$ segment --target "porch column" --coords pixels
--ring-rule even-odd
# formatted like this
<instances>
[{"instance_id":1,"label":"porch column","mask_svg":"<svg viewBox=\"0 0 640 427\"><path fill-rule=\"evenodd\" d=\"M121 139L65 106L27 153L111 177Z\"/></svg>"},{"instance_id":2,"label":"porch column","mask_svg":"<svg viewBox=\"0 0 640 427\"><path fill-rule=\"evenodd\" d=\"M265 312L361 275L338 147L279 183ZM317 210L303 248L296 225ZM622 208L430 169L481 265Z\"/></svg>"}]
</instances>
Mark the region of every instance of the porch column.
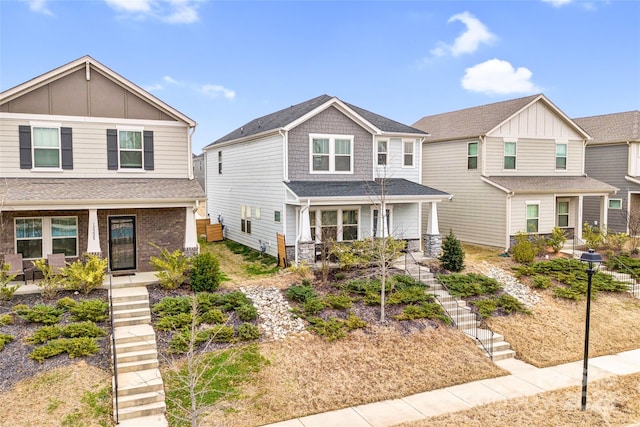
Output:
<instances>
[{"instance_id":1,"label":"porch column","mask_svg":"<svg viewBox=\"0 0 640 427\"><path fill-rule=\"evenodd\" d=\"M577 224L576 225L574 234L578 237L577 238L581 240L582 239L583 217L583 196L579 194L578 199Z\"/></svg>"},{"instance_id":2,"label":"porch column","mask_svg":"<svg viewBox=\"0 0 640 427\"><path fill-rule=\"evenodd\" d=\"M185 210L186 214L185 221L185 228L184 251L187 256L193 256L199 254L199 245L197 239L196 223L195 218L195 214L192 207L186 207Z\"/></svg>"},{"instance_id":3,"label":"porch column","mask_svg":"<svg viewBox=\"0 0 640 427\"><path fill-rule=\"evenodd\" d=\"M607 195L601 197L600 216L600 228L601 230L605 230L608 225L608 199L609 199Z\"/></svg>"},{"instance_id":4,"label":"porch column","mask_svg":"<svg viewBox=\"0 0 640 427\"><path fill-rule=\"evenodd\" d=\"M442 237L439 231L437 208L437 202L431 202L429 212L427 228L424 238L424 256L430 258L438 258L442 252Z\"/></svg>"},{"instance_id":5,"label":"porch column","mask_svg":"<svg viewBox=\"0 0 640 427\"><path fill-rule=\"evenodd\" d=\"M86 253L96 255L100 257L102 256L101 252L98 221L97 213L97 209L89 209L88 233L87 234L87 248Z\"/></svg>"},{"instance_id":6,"label":"porch column","mask_svg":"<svg viewBox=\"0 0 640 427\"><path fill-rule=\"evenodd\" d=\"M296 241L296 264L305 263L310 266L315 265L315 240L312 238L310 228L310 218L309 211L310 203L307 201L307 205L302 207L302 208L299 212L299 235Z\"/></svg>"}]
</instances>

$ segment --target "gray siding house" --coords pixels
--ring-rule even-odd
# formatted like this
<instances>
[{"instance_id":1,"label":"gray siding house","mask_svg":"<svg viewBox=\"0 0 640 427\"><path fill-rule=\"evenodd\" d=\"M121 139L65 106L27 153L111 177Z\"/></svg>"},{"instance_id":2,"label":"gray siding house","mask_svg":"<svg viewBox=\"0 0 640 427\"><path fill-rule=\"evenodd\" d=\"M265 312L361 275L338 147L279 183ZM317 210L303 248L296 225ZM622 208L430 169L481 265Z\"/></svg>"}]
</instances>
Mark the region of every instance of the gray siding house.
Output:
<instances>
[{"instance_id":1,"label":"gray siding house","mask_svg":"<svg viewBox=\"0 0 640 427\"><path fill-rule=\"evenodd\" d=\"M587 143L585 159L585 171L589 176L605 182L620 189L616 195L608 199L606 206L608 222L600 222L599 210L603 208L597 198L587 197L584 202L584 219L592 225L603 226L614 232L629 232L628 223L629 217L634 221L640 220L640 110L573 119L573 120L594 138Z\"/></svg>"},{"instance_id":2,"label":"gray siding house","mask_svg":"<svg viewBox=\"0 0 640 427\"><path fill-rule=\"evenodd\" d=\"M563 228L569 236L582 236L583 201L586 196L595 196L602 206L617 189L613 186L585 175L584 166L585 142L590 139L589 135L542 94L515 99L426 117L412 125L431 134L423 143L422 181L454 195L452 201L440 204L440 226L446 230L451 229L457 237L466 242L509 249L517 232L535 234L549 234L556 225ZM606 210L601 210L601 221L606 222ZM424 212L424 222L428 221L428 215Z\"/></svg>"},{"instance_id":3,"label":"gray siding house","mask_svg":"<svg viewBox=\"0 0 640 427\"><path fill-rule=\"evenodd\" d=\"M190 253L198 253L194 211L204 198L204 192L193 178L191 136L195 122L89 56L85 56L0 93L0 254L21 253L27 262L61 252L70 262L88 252L108 258L111 271L150 271L149 256L159 253L150 243L172 250L180 249Z\"/></svg>"},{"instance_id":4,"label":"gray siding house","mask_svg":"<svg viewBox=\"0 0 640 427\"><path fill-rule=\"evenodd\" d=\"M426 230L431 238L429 248L439 252L439 234L437 218L437 203L450 198L447 193L422 185L421 168L421 149L426 133L344 102L335 97L323 95L253 120L205 147L207 203L207 212L212 221L223 223L225 237L277 256L276 233L285 236L288 262L311 261L315 256L314 246L324 240L347 241L389 235L408 241L412 250L419 250L422 236L421 219L423 208L432 213Z\"/></svg>"}]
</instances>

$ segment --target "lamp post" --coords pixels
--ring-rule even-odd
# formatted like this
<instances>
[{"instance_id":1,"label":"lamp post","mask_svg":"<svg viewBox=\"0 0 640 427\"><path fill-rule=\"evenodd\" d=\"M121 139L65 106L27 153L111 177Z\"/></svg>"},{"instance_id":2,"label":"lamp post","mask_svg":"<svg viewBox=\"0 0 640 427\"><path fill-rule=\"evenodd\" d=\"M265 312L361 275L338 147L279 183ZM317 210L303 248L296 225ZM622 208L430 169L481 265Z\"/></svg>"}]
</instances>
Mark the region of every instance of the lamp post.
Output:
<instances>
[{"instance_id":1,"label":"lamp post","mask_svg":"<svg viewBox=\"0 0 640 427\"><path fill-rule=\"evenodd\" d=\"M588 279L586 314L585 339L584 348L583 378L582 383L582 389L581 410L586 411L587 389L588 365L589 333L591 292L592 282L592 277L595 272L594 265L602 262L602 257L592 249L590 249L585 253L581 254L580 261L588 263L588 268L586 271Z\"/></svg>"}]
</instances>

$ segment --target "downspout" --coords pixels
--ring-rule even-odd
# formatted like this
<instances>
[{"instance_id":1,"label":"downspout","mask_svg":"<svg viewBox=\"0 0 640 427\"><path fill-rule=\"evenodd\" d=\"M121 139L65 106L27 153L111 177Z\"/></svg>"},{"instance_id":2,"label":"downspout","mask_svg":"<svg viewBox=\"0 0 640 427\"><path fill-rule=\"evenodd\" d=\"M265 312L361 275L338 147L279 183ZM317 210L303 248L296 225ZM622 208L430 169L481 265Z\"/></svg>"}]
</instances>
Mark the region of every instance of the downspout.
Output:
<instances>
[{"instance_id":1,"label":"downspout","mask_svg":"<svg viewBox=\"0 0 640 427\"><path fill-rule=\"evenodd\" d=\"M485 162L486 156L486 138L481 135L479 135L478 139L479 139L481 151L481 174L482 176L486 176L486 160Z\"/></svg>"},{"instance_id":2,"label":"downspout","mask_svg":"<svg viewBox=\"0 0 640 427\"><path fill-rule=\"evenodd\" d=\"M510 247L511 240L510 239L511 217L511 213L512 197L514 196L514 192L512 191L507 193L506 200L506 226L505 249L505 253L507 253Z\"/></svg>"},{"instance_id":3,"label":"downspout","mask_svg":"<svg viewBox=\"0 0 640 427\"><path fill-rule=\"evenodd\" d=\"M193 162L192 141L192 137L195 131L195 126L191 126L189 129L188 134L188 164L189 176L189 180L193 180L194 179L193 168Z\"/></svg>"},{"instance_id":4,"label":"downspout","mask_svg":"<svg viewBox=\"0 0 640 427\"><path fill-rule=\"evenodd\" d=\"M283 140L283 178L284 182L289 180L288 175L288 132L282 129L278 131L281 136L282 136Z\"/></svg>"}]
</instances>

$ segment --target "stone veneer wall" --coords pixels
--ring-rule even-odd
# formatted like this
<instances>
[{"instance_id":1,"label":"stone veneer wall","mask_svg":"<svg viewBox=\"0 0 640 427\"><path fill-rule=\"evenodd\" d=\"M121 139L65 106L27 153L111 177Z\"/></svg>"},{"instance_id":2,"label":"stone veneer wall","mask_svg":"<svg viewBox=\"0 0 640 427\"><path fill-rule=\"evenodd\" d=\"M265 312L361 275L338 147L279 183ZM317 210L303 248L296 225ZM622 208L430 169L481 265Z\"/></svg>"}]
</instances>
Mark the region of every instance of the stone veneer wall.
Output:
<instances>
[{"instance_id":1,"label":"stone veneer wall","mask_svg":"<svg viewBox=\"0 0 640 427\"><path fill-rule=\"evenodd\" d=\"M438 234L437 235L425 234L424 237L424 256L428 258L437 258L441 256L442 252L442 235Z\"/></svg>"}]
</instances>

